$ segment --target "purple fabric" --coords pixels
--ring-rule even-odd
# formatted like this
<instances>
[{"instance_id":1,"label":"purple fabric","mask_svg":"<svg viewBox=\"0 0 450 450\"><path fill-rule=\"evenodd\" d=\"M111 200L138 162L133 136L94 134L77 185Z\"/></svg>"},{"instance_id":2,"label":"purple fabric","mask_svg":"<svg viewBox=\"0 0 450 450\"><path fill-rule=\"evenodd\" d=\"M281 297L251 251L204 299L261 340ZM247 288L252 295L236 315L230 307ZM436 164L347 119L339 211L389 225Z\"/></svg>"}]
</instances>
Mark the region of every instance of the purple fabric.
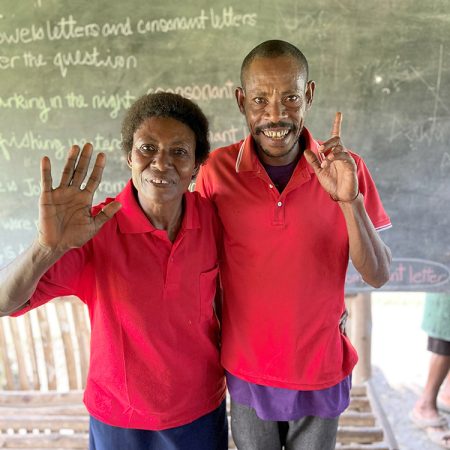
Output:
<instances>
[{"instance_id":1,"label":"purple fabric","mask_svg":"<svg viewBox=\"0 0 450 450\"><path fill-rule=\"evenodd\" d=\"M266 171L279 193L281 193L284 189L288 183L294 171L298 161L296 159L295 161L285 166L273 166L262 163Z\"/></svg>"},{"instance_id":2,"label":"purple fabric","mask_svg":"<svg viewBox=\"0 0 450 450\"><path fill-rule=\"evenodd\" d=\"M259 385L247 382L226 371L227 384L230 395L234 402L253 408L260 419L274 421L283 421L298 420L306 416L317 416L323 418L334 418L338 416L348 407L350 399L351 376L346 377L343 381L327 389L312 391L300 391Z\"/></svg>"}]
</instances>

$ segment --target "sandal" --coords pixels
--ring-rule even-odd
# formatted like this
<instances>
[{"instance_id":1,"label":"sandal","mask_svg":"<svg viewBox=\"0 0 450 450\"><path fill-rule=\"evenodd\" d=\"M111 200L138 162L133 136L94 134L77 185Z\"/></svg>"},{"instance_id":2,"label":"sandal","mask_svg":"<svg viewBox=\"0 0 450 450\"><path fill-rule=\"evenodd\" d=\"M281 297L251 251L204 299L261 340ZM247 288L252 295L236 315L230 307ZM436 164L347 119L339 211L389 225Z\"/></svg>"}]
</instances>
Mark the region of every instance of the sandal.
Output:
<instances>
[{"instance_id":1,"label":"sandal","mask_svg":"<svg viewBox=\"0 0 450 450\"><path fill-rule=\"evenodd\" d=\"M448 428L448 424L446 418L441 415L435 418L422 418L416 414L415 410L411 410L409 414L410 419L418 428L425 429L430 427L439 428Z\"/></svg>"},{"instance_id":2,"label":"sandal","mask_svg":"<svg viewBox=\"0 0 450 450\"><path fill-rule=\"evenodd\" d=\"M450 429L442 430L438 430L430 428L427 431L428 438L434 443L446 449L450 449Z\"/></svg>"}]
</instances>

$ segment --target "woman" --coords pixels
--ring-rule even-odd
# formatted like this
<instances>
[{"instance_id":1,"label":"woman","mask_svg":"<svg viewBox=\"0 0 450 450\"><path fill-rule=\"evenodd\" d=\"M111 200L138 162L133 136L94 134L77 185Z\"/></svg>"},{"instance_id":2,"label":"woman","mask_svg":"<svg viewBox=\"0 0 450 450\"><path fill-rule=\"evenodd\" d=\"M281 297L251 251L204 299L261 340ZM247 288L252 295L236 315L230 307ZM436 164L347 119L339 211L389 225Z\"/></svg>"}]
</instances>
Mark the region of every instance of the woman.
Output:
<instances>
[{"instance_id":1,"label":"woman","mask_svg":"<svg viewBox=\"0 0 450 450\"><path fill-rule=\"evenodd\" d=\"M91 322L91 358L84 402L90 414L90 450L191 449L222 450L227 448L224 375L219 360L219 324L213 308L217 274L217 242L219 238L219 226L211 205L197 194L188 192L189 185L209 153L207 119L195 104L175 94L161 93L140 97L129 110L122 127L122 143L131 172L131 180L117 197L91 208L94 193L100 183L106 156L99 154L85 187L81 188L86 175L93 150L90 144L72 147L62 174L60 185L53 190L50 162L45 156L41 163L42 192L39 205L39 235L29 248L0 273L0 314L22 314L58 296L75 295L88 305Z\"/></svg>"}]
</instances>

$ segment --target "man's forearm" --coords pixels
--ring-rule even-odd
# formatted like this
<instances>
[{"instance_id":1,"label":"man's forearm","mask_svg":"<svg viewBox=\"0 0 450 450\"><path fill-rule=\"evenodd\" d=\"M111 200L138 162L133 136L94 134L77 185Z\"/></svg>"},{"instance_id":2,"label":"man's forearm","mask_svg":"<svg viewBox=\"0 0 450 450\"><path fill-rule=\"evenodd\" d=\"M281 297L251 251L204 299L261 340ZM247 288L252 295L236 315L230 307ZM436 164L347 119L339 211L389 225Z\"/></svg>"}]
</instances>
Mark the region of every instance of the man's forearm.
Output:
<instances>
[{"instance_id":1,"label":"man's forearm","mask_svg":"<svg viewBox=\"0 0 450 450\"><path fill-rule=\"evenodd\" d=\"M32 296L41 277L62 255L62 254L47 250L40 245L38 241L34 241L28 249L7 266L0 270L0 316L5 316L22 308Z\"/></svg>"},{"instance_id":2,"label":"man's forearm","mask_svg":"<svg viewBox=\"0 0 450 450\"><path fill-rule=\"evenodd\" d=\"M364 280L373 287L381 287L389 280L391 257L390 249L386 246L379 236L366 212L362 194L359 194L357 198L352 202L346 203L339 203L346 221L349 238L350 256L353 264Z\"/></svg>"}]
</instances>

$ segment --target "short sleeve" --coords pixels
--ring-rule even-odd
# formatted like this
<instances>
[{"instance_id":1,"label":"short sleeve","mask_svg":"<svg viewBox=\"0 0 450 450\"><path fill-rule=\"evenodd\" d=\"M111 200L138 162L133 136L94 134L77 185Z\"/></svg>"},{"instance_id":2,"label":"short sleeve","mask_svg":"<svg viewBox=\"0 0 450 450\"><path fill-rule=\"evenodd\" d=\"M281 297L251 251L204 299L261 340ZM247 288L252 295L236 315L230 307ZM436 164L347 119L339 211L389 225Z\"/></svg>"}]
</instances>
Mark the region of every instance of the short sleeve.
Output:
<instances>
[{"instance_id":1,"label":"short sleeve","mask_svg":"<svg viewBox=\"0 0 450 450\"><path fill-rule=\"evenodd\" d=\"M392 226L391 221L383 206L382 202L374 181L365 163L362 158L358 157L356 158L359 188L364 197L365 208L376 230L380 231L380 230L389 228Z\"/></svg>"}]
</instances>

